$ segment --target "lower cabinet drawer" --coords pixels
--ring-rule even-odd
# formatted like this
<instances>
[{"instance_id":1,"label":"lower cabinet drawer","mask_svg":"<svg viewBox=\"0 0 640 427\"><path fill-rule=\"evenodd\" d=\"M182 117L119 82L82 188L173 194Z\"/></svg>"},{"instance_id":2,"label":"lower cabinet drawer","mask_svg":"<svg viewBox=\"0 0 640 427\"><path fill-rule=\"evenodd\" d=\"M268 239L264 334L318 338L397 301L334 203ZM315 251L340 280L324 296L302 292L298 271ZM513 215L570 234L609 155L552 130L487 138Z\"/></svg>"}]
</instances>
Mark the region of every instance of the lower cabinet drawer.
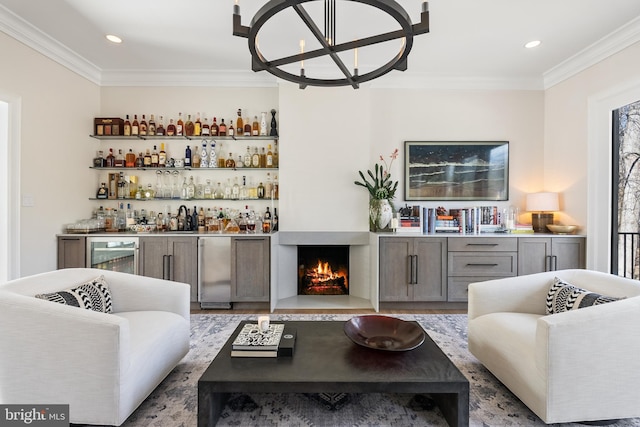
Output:
<instances>
[{"instance_id":1,"label":"lower cabinet drawer","mask_svg":"<svg viewBox=\"0 0 640 427\"><path fill-rule=\"evenodd\" d=\"M491 254L467 252L449 252L448 257L448 272L449 276L478 276L483 277L490 276L501 277L516 276L517 272L517 252L504 252Z\"/></svg>"},{"instance_id":2,"label":"lower cabinet drawer","mask_svg":"<svg viewBox=\"0 0 640 427\"><path fill-rule=\"evenodd\" d=\"M503 277L497 276L495 277L485 277L481 278L475 277L450 277L448 280L448 289L447 302L468 302L468 285L471 283L502 278Z\"/></svg>"}]
</instances>

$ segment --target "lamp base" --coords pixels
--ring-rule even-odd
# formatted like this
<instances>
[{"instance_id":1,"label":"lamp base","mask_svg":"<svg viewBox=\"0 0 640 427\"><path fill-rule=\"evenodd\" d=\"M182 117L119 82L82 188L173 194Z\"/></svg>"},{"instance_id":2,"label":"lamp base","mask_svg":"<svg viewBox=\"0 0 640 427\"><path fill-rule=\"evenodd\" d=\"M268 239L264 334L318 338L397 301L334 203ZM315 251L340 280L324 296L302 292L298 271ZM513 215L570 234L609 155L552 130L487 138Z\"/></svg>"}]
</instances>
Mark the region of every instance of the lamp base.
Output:
<instances>
[{"instance_id":1,"label":"lamp base","mask_svg":"<svg viewBox=\"0 0 640 427\"><path fill-rule=\"evenodd\" d=\"M554 213L532 213L532 224L534 232L543 233L547 233L551 232L547 228L548 223L549 224L553 225L554 221Z\"/></svg>"}]
</instances>

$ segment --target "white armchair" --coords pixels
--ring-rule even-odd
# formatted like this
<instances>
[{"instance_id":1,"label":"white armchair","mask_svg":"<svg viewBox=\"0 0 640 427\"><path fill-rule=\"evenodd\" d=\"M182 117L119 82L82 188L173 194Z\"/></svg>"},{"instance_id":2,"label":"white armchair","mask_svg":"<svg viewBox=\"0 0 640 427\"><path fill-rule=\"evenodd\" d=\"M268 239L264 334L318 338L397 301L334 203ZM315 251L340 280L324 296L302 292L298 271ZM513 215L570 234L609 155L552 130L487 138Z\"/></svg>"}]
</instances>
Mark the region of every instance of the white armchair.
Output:
<instances>
[{"instance_id":1,"label":"white armchair","mask_svg":"<svg viewBox=\"0 0 640 427\"><path fill-rule=\"evenodd\" d=\"M546 423L593 421L640 417L640 316L640 282L594 271L582 270L566 270L474 283L469 286L468 337L469 351L525 404ZM619 301L550 315L546 315L546 295L555 276L578 287L604 295L626 298Z\"/></svg>"},{"instance_id":2,"label":"white armchair","mask_svg":"<svg viewBox=\"0 0 640 427\"><path fill-rule=\"evenodd\" d=\"M70 423L84 424L121 425L189 351L190 329L190 287L186 284L96 269L64 269L18 279L0 285L0 404L70 404ZM107 314L34 298L35 294L55 292L73 287L103 274L112 295L113 313Z\"/></svg>"}]
</instances>

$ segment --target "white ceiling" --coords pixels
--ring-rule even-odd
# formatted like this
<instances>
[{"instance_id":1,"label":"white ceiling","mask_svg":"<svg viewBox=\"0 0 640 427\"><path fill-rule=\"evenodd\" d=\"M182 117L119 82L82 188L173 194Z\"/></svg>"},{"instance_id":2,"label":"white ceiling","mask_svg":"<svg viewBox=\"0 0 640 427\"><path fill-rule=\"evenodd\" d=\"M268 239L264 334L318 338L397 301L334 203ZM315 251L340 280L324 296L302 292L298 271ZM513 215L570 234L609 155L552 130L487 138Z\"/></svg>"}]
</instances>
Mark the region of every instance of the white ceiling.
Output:
<instances>
[{"instance_id":1,"label":"white ceiling","mask_svg":"<svg viewBox=\"0 0 640 427\"><path fill-rule=\"evenodd\" d=\"M0 0L0 29L98 84L109 85L193 84L256 85L275 83L277 79L265 72L255 73L251 71L247 40L232 35L233 0ZM547 87L609 55L640 40L640 0L431 0L429 4L430 16L430 33L415 37L406 72L393 71L378 81L392 85L408 84L444 86L453 82L481 82L485 85L517 87L530 89ZM369 7L361 5L352 10L345 0L338 0L337 38L382 31L387 23ZM275 55L286 46L295 53L299 50L298 17L282 14L260 37L260 48ZM240 0L242 23L248 26L253 15L267 0ZM422 0L396 0L403 6L414 23L419 21ZM370 47L371 53L359 52L359 69L365 69L376 56L386 55ZM111 44L103 37L108 33L120 36L125 41L120 45ZM523 45L534 38L543 41L537 49L525 49ZM311 12L322 7L321 2L314 1L306 5ZM307 75L314 65L306 63Z\"/></svg>"}]
</instances>

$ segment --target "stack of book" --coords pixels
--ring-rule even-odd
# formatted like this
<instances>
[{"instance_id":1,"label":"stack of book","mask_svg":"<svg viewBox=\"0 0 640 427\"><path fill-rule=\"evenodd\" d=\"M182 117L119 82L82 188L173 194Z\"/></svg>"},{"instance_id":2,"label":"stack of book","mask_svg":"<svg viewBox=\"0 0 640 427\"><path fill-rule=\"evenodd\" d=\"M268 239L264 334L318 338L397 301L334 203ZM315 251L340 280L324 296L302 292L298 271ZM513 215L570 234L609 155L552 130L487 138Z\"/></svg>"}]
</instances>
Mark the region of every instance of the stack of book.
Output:
<instances>
[{"instance_id":1,"label":"stack of book","mask_svg":"<svg viewBox=\"0 0 640 427\"><path fill-rule=\"evenodd\" d=\"M294 329L290 328L285 328L285 324L270 324L267 331L261 331L257 323L247 323L242 328L232 343L231 357L267 357L292 356L294 347L296 334Z\"/></svg>"}]
</instances>

